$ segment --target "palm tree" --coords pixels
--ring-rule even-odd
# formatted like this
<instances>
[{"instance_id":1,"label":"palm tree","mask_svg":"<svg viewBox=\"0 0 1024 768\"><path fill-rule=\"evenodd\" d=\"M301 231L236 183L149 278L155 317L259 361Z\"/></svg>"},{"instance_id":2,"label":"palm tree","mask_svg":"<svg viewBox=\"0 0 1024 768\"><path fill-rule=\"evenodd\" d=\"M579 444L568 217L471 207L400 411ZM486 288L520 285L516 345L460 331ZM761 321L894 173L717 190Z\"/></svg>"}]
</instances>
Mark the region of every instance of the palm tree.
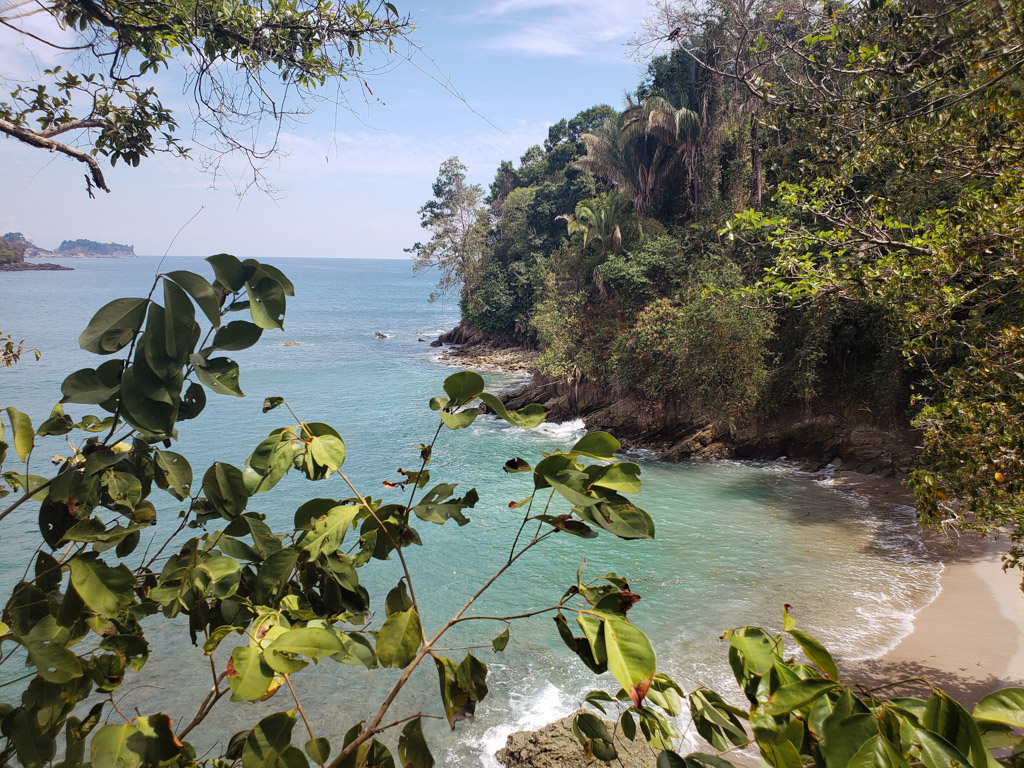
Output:
<instances>
[{"instance_id":1,"label":"palm tree","mask_svg":"<svg viewBox=\"0 0 1024 768\"><path fill-rule=\"evenodd\" d=\"M581 137L588 153L576 163L605 178L630 199L637 214L642 218L655 201L665 181L673 170L683 163L688 176L695 172L702 121L697 113L685 107L677 109L661 96L649 96L638 104L629 100L625 109L618 115L609 119L595 132Z\"/></svg>"},{"instance_id":2,"label":"palm tree","mask_svg":"<svg viewBox=\"0 0 1024 768\"><path fill-rule=\"evenodd\" d=\"M569 236L580 231L583 235L583 245L593 244L600 258L621 251L624 227L628 236L635 227L631 209L631 201L616 191L612 191L593 199L580 201L577 205L574 214L562 214L556 220L566 220Z\"/></svg>"}]
</instances>

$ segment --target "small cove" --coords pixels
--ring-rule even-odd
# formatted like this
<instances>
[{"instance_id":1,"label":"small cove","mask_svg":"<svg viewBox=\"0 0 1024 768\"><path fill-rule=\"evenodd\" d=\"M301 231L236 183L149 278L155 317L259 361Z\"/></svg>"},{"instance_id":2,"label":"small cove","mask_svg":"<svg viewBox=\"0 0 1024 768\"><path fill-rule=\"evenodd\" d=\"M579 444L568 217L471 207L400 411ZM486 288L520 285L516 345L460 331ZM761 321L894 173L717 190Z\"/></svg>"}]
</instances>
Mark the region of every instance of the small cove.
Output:
<instances>
[{"instance_id":1,"label":"small cove","mask_svg":"<svg viewBox=\"0 0 1024 768\"><path fill-rule=\"evenodd\" d=\"M655 541L621 542L605 535L592 542L557 536L522 560L475 609L480 614L504 614L556 603L585 557L591 577L615 570L644 597L630 616L652 636L662 667L688 689L700 684L726 689L729 677L720 631L741 624L779 625L782 603L790 603L801 626L848 659L880 654L908 631L911 615L935 596L941 567L921 548L910 509L873 507L783 463L759 464L670 465L642 458L644 489L635 500L652 515L658 532ZM296 286L283 333L266 333L257 347L237 354L245 400L212 396L202 419L184 425L178 449L189 457L198 476L215 458L242 465L248 452L285 417L260 413L264 396L282 394L305 420L331 422L347 440L349 477L365 492L391 499L381 485L416 460L415 445L432 435L435 416L425 405L451 371L425 342L458 320L456 302L429 304L430 279L412 277L408 261L320 259L277 260ZM435 453L433 480L480 488L482 498L465 528L419 525L425 547L409 550L428 628L443 621L505 559L520 518L506 506L530 493L522 478L501 472L503 462L518 455L534 462L540 451L568 447L583 432L581 423L550 425L531 433L483 418L466 431L445 434ZM14 405L40 422L58 398L62 377L97 360L77 348L77 336L97 307L114 297L147 294L159 260L75 260L75 272L25 272L0 275L2 327L44 354L3 373L0 406ZM511 730L541 725L576 708L584 690L612 685L610 676L597 680L563 648L549 617L536 617L515 625L505 654L481 653L490 670L490 696L477 711L477 723L462 723L454 734L432 721L427 728L439 765L485 765ZM154 657L122 704L145 711L159 707L180 723L210 680L202 651L189 645L186 631L163 627L150 637ZM369 713L398 672L371 673L326 663L301 679L316 720L337 734ZM252 501L273 523L287 524L296 506L310 496L347 496L339 480L315 484L290 477L273 492ZM33 515L16 516L0 535L0 568L6 589L23 567L16 555L37 536ZM203 748L229 736L257 711L285 706L273 701L258 705L222 705L194 741ZM393 713L436 712L436 674L424 667ZM361 574L377 606L398 577L395 563L374 563ZM489 642L502 626L474 624L459 644ZM32 468L44 474L51 454L65 448L59 439L40 444ZM210 274L200 259L168 258L162 269L187 269ZM157 493L161 514L170 520L177 510ZM492 389L509 385L510 377L489 374Z\"/></svg>"}]
</instances>

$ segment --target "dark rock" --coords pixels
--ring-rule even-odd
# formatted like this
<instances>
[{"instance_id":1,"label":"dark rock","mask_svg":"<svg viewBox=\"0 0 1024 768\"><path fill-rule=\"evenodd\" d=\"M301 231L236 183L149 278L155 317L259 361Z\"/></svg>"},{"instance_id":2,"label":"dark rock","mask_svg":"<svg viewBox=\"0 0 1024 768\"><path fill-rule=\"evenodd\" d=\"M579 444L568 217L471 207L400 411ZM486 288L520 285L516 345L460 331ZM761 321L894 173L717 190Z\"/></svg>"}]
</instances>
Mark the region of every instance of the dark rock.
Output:
<instances>
[{"instance_id":1,"label":"dark rock","mask_svg":"<svg viewBox=\"0 0 1024 768\"><path fill-rule=\"evenodd\" d=\"M430 343L431 348L432 347L442 347L443 343L440 338Z\"/></svg>"},{"instance_id":2,"label":"dark rock","mask_svg":"<svg viewBox=\"0 0 1024 768\"><path fill-rule=\"evenodd\" d=\"M636 741L630 741L619 735L615 742L619 759L610 764L586 756L581 745L572 732L572 716L568 716L536 731L522 731L511 734L507 739L506 746L495 754L499 763L510 768L594 768L611 765L627 768L653 768L656 762L654 753L640 735ZM615 734L615 723L605 721L609 732Z\"/></svg>"},{"instance_id":3,"label":"dark rock","mask_svg":"<svg viewBox=\"0 0 1024 768\"><path fill-rule=\"evenodd\" d=\"M387 334L384 333L378 330L374 334L376 338L381 339L386 339L388 338Z\"/></svg>"},{"instance_id":4,"label":"dark rock","mask_svg":"<svg viewBox=\"0 0 1024 768\"><path fill-rule=\"evenodd\" d=\"M919 435L905 424L875 420L869 413L854 406L839 406L826 402L813 403L810 409L778 412L770 416L731 424L715 420L680 401L661 402L640 396L621 387L537 375L530 384L501 396L507 407L517 409L531 403L542 403L549 411L548 420L555 423L582 417L588 428L610 431L626 448L641 447L656 450L660 459L668 461L710 461L729 458L773 460L784 457L803 465L807 471L818 472L830 464L864 473L904 472L912 466L918 453Z\"/></svg>"},{"instance_id":5,"label":"dark rock","mask_svg":"<svg viewBox=\"0 0 1024 768\"><path fill-rule=\"evenodd\" d=\"M25 262L16 262L14 263L6 263L0 264L0 271L73 271L74 268L51 263Z\"/></svg>"}]
</instances>

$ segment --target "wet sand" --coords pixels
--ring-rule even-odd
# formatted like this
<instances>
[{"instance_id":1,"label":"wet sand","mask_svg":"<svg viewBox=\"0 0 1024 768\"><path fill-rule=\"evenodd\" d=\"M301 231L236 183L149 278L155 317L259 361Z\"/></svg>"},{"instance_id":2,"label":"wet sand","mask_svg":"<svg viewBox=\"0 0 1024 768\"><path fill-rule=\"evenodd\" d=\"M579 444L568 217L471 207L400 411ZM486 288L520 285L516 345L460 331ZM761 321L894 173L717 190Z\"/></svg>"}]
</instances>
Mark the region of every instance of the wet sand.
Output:
<instances>
[{"instance_id":1,"label":"wet sand","mask_svg":"<svg viewBox=\"0 0 1024 768\"><path fill-rule=\"evenodd\" d=\"M1006 538L955 537L929 531L924 537L925 542L944 564L938 596L915 615L912 632L897 645L879 658L846 665L845 675L867 686L911 678L925 678L970 707L986 694L1003 687L1024 685L1024 593L1020 591L1021 572L1002 570L1001 555L1009 546ZM875 504L913 504L913 496L895 479L841 473L836 485L867 497ZM919 684L911 684L900 691L920 695L928 692Z\"/></svg>"}]
</instances>

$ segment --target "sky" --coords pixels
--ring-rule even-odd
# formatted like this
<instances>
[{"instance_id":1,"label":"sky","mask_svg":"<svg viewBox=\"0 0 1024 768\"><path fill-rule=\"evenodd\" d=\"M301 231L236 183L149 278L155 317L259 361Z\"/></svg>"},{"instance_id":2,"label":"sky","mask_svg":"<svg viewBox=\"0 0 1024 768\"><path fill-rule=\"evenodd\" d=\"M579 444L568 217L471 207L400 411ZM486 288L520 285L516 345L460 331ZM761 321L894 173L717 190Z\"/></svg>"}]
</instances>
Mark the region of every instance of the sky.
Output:
<instances>
[{"instance_id":1,"label":"sky","mask_svg":"<svg viewBox=\"0 0 1024 768\"><path fill-rule=\"evenodd\" d=\"M281 136L282 153L267 168L268 179L278 190L274 197L253 189L240 198L229 180L216 182L194 162L163 155L145 159L138 168L116 167L105 172L111 193L86 196L83 164L0 137L0 232L19 231L42 248L52 249L67 238L132 244L139 255L205 255L226 251L242 258L313 257L409 258L402 250L425 237L416 211L429 197L440 163L456 154L469 169L469 180L487 186L502 159L516 161L530 145L543 143L549 125L599 103L620 107L626 92L635 88L646 65L631 58L627 43L649 11L645 0L448 0L426 8L394 0L400 12L410 14L418 26L412 37L422 52L369 81L375 98L350 93L351 111L325 104ZM0 31L0 75L25 79L60 60L41 45ZM187 123L187 101L181 94L180 80L164 74L160 96ZM450 89L436 82L448 78Z\"/></svg>"}]
</instances>

